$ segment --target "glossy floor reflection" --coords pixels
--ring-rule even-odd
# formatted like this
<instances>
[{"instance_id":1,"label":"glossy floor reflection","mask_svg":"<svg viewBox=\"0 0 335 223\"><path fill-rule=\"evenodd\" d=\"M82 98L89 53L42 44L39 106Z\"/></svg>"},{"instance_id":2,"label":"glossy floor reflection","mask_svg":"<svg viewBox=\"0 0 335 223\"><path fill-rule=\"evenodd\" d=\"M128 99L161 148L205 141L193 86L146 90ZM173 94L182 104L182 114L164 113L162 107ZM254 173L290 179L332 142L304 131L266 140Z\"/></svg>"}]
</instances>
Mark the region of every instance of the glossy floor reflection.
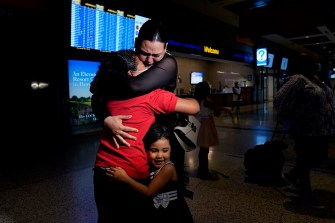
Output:
<instances>
[{"instance_id":1,"label":"glossy floor reflection","mask_svg":"<svg viewBox=\"0 0 335 223\"><path fill-rule=\"evenodd\" d=\"M186 199L197 223L215 223L219 222L232 223L252 222L277 223L335 222L335 144L333 138L329 152L329 160L322 165L314 169L311 175L312 183L316 195L327 207L323 210L315 210L305 205L290 193L281 185L261 185L247 181L243 164L243 156L246 150L271 139L276 121L276 116L270 103L242 106L240 114L223 114L215 119L220 139L220 144L210 150L210 169L219 174L219 181L213 181L200 180L196 175L198 149L186 153L185 167L189 175L188 189L195 193L193 199ZM7 157L2 157L0 167L0 223L91 223L96 222L97 216L93 195L92 170L98 143L98 133L77 134L66 140L59 142L53 141L39 146L37 150L31 149L22 156L15 153ZM283 139L291 145L285 152L286 161L284 169L289 169L294 161L294 155L291 137L287 136Z\"/></svg>"}]
</instances>

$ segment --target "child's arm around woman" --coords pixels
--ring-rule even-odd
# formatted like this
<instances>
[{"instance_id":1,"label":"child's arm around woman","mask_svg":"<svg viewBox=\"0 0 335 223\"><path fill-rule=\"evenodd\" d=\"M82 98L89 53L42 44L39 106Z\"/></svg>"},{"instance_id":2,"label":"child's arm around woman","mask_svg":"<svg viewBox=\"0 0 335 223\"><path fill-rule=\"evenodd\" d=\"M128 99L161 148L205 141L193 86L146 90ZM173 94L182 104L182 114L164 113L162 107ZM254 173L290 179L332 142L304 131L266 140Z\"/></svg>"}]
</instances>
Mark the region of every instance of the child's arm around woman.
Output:
<instances>
[{"instance_id":1,"label":"child's arm around woman","mask_svg":"<svg viewBox=\"0 0 335 223\"><path fill-rule=\"evenodd\" d=\"M145 185L138 182L133 179L127 175L127 174L122 168L118 167L112 167L107 171L107 175L111 177L114 180L120 181L125 183L131 188L136 191L145 196L153 196L158 193L160 189L161 189L170 181L177 181L177 175L176 170L173 164L174 163L169 162L162 167L159 172L153 179L150 183L149 185Z\"/></svg>"}]
</instances>

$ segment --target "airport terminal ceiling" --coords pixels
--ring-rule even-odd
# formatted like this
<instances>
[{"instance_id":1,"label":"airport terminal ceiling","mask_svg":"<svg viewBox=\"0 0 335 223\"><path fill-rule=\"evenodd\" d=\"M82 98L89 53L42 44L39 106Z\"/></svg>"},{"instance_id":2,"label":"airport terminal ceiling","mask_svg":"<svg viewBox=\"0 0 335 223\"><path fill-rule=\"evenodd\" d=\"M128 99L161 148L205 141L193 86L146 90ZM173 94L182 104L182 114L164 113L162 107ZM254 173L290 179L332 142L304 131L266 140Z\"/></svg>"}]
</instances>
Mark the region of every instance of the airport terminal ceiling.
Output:
<instances>
[{"instance_id":1,"label":"airport terminal ceiling","mask_svg":"<svg viewBox=\"0 0 335 223\"><path fill-rule=\"evenodd\" d=\"M296 0L202 0L170 0L178 3L227 23L237 26L241 37L261 37L299 52L305 52L312 55L318 55L331 61L335 64L335 1L323 0L314 1Z\"/></svg>"}]
</instances>

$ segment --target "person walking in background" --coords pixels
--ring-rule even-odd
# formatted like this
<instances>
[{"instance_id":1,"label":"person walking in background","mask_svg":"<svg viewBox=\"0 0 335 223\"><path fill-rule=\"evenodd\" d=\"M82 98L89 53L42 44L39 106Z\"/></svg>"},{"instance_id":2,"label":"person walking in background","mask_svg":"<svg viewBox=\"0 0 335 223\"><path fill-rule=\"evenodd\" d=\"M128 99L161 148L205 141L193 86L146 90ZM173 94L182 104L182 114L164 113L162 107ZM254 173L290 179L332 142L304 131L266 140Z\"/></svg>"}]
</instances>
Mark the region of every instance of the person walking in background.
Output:
<instances>
[{"instance_id":1,"label":"person walking in background","mask_svg":"<svg viewBox=\"0 0 335 223\"><path fill-rule=\"evenodd\" d=\"M151 200L150 208L151 212L147 212L147 222L152 220L156 222L158 218L160 223L164 222L169 223L178 221L185 223L193 223L193 218L186 201L183 195L183 191L179 187L176 169L171 159L171 150L173 150L170 143L173 139L173 132L164 125L157 124L153 124L145 136L143 140L147 155L150 168L150 176L151 182L147 185L139 183L132 178L128 176L125 170L119 167L112 167L107 170L107 175L111 177L114 180L119 181L124 183L132 189L144 196L148 196Z\"/></svg>"},{"instance_id":2,"label":"person walking in background","mask_svg":"<svg viewBox=\"0 0 335 223\"><path fill-rule=\"evenodd\" d=\"M289 76L286 81L276 94L273 103L274 107L278 113L280 119L288 129L288 133L292 135L294 139L294 149L296 153L296 165L288 172L282 174L283 179L297 192L303 202L314 208L322 208L324 207L313 194L310 179L310 171L315 165L327 159L328 153L328 141L330 135L334 135L335 117L335 109L334 94L330 87L325 84L319 79L317 66L313 59L306 56L303 56L295 69L295 75Z\"/></svg>"},{"instance_id":3,"label":"person walking in background","mask_svg":"<svg viewBox=\"0 0 335 223\"><path fill-rule=\"evenodd\" d=\"M209 151L210 147L216 146L219 142L218 140L218 136L216 128L214 121L214 115L219 117L220 113L220 109L215 106L210 98L210 85L206 82L201 82L196 85L195 90L195 99L199 102L200 106L200 111L197 116L198 120L200 121L201 125L199 130L197 143L200 148L198 158L199 162L198 167L197 176L202 179L207 180L217 180L219 179L216 174L209 171L209 166L208 159Z\"/></svg>"},{"instance_id":4,"label":"person walking in background","mask_svg":"<svg viewBox=\"0 0 335 223\"><path fill-rule=\"evenodd\" d=\"M233 98L233 102L232 106L231 111L234 112L234 108L236 107L236 113L238 114L240 111L240 105L242 100L241 93L241 89L238 82L236 81L234 84L233 88L232 86Z\"/></svg>"},{"instance_id":5,"label":"person walking in background","mask_svg":"<svg viewBox=\"0 0 335 223\"><path fill-rule=\"evenodd\" d=\"M94 171L94 187L95 199L98 211L98 222L133 222L140 219L143 222L146 218L146 214L148 205L147 201L132 190L115 181L110 181L106 174L108 167L121 167L136 181L143 183L147 183L149 172L147 157L142 140L149 128L155 121L155 114L166 114L174 112L179 112L193 115L199 112L200 107L197 101L192 98L178 98L174 93L161 89L157 89L146 94L128 99L122 100L108 99L106 103L107 108L116 115L124 114L128 112L133 115L132 119L123 121L130 127L140 130L133 134L138 140L129 140L130 147L122 145L116 146L116 143L111 136L107 127L101 131L100 142L96 157ZM103 92L109 89L108 83L116 76L130 76L134 77L144 71L145 67L141 61L136 59L135 55L133 50L122 50L120 51L111 53L109 60L104 63L100 66L95 79L97 88Z\"/></svg>"}]
</instances>

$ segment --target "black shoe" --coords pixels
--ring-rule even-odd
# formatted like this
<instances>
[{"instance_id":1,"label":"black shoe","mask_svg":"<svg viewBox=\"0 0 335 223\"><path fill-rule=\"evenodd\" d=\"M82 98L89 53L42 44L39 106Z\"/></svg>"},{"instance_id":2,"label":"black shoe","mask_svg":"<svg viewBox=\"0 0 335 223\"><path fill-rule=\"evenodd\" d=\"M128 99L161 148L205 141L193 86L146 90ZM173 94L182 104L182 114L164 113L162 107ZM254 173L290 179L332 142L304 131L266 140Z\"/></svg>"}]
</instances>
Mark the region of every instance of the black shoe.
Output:
<instances>
[{"instance_id":1,"label":"black shoe","mask_svg":"<svg viewBox=\"0 0 335 223\"><path fill-rule=\"evenodd\" d=\"M299 191L300 189L299 183L297 179L289 174L290 173L282 173L282 178L289 186L287 187L291 190L295 191Z\"/></svg>"},{"instance_id":2,"label":"black shoe","mask_svg":"<svg viewBox=\"0 0 335 223\"><path fill-rule=\"evenodd\" d=\"M316 198L311 195L307 196L301 196L301 200L307 205L313 208L318 209L323 209L326 207L320 203Z\"/></svg>"}]
</instances>

